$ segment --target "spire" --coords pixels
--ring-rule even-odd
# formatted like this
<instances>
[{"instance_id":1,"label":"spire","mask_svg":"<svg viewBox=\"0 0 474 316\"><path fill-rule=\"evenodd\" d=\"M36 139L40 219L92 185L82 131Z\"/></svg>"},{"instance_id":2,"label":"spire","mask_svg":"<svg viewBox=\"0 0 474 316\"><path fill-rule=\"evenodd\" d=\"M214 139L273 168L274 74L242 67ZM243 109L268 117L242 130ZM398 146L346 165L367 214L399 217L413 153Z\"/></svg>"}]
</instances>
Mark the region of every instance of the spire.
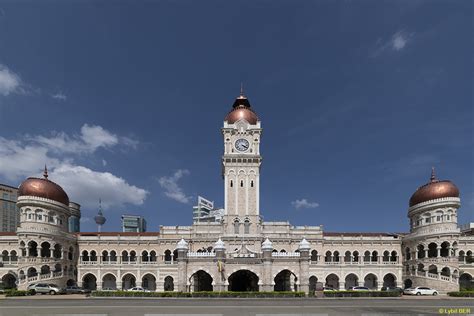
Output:
<instances>
[{"instance_id":1,"label":"spire","mask_svg":"<svg viewBox=\"0 0 474 316\"><path fill-rule=\"evenodd\" d=\"M433 165L431 173L430 182L434 182L436 181L435 168Z\"/></svg>"},{"instance_id":2,"label":"spire","mask_svg":"<svg viewBox=\"0 0 474 316\"><path fill-rule=\"evenodd\" d=\"M46 180L48 177L48 172L46 164L45 165L43 175Z\"/></svg>"},{"instance_id":3,"label":"spire","mask_svg":"<svg viewBox=\"0 0 474 316\"><path fill-rule=\"evenodd\" d=\"M99 198L99 206L98 215L102 215L100 216L104 215L102 213L101 202L101 198Z\"/></svg>"},{"instance_id":4,"label":"spire","mask_svg":"<svg viewBox=\"0 0 474 316\"><path fill-rule=\"evenodd\" d=\"M247 98L244 94L243 82L241 82L240 93L239 98L238 96L237 100L246 100Z\"/></svg>"}]
</instances>

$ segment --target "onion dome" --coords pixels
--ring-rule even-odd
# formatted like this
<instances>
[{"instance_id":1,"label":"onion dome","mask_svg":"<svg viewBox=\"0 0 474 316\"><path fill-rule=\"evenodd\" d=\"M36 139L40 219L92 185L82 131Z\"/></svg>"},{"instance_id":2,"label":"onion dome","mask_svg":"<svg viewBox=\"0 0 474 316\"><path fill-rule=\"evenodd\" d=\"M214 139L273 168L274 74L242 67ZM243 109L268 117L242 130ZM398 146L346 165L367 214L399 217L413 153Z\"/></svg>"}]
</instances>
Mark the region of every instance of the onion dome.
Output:
<instances>
[{"instance_id":1,"label":"onion dome","mask_svg":"<svg viewBox=\"0 0 474 316\"><path fill-rule=\"evenodd\" d=\"M418 188L414 194L411 197L409 201L409 206L411 207L417 204L436 199L450 197L459 197L459 189L451 181L447 180L440 180L436 179L434 168L432 168L430 182Z\"/></svg>"},{"instance_id":2,"label":"onion dome","mask_svg":"<svg viewBox=\"0 0 474 316\"><path fill-rule=\"evenodd\" d=\"M98 213L94 218L95 221L97 225L104 225L106 221L106 219L103 215L101 207L101 200L99 200L99 208Z\"/></svg>"},{"instance_id":3,"label":"onion dome","mask_svg":"<svg viewBox=\"0 0 474 316\"><path fill-rule=\"evenodd\" d=\"M22 182L19 188L18 192L18 196L30 196L44 198L56 201L65 205L69 207L69 198L65 191L57 184L49 180L48 179L48 174L47 167L45 166L43 178L37 178L31 177Z\"/></svg>"},{"instance_id":4,"label":"onion dome","mask_svg":"<svg viewBox=\"0 0 474 316\"><path fill-rule=\"evenodd\" d=\"M225 244L221 239L220 237L217 242L216 242L214 246L214 250L225 250L226 248L225 249Z\"/></svg>"},{"instance_id":5,"label":"onion dome","mask_svg":"<svg viewBox=\"0 0 474 316\"><path fill-rule=\"evenodd\" d=\"M304 237L303 240L300 242L298 250L299 249L301 251L309 251L311 248L310 244Z\"/></svg>"},{"instance_id":6,"label":"onion dome","mask_svg":"<svg viewBox=\"0 0 474 316\"><path fill-rule=\"evenodd\" d=\"M233 124L239 120L244 119L250 124L255 125L259 119L257 115L251 108L251 106L247 98L243 93L243 89L241 87L241 92L239 97L237 97L233 105L233 109L229 112L225 119L228 124Z\"/></svg>"},{"instance_id":7,"label":"onion dome","mask_svg":"<svg viewBox=\"0 0 474 316\"><path fill-rule=\"evenodd\" d=\"M271 251L273 250L273 246L271 241L267 238L266 238L264 242L263 242L261 247L263 251L268 250L266 251Z\"/></svg>"},{"instance_id":8,"label":"onion dome","mask_svg":"<svg viewBox=\"0 0 474 316\"><path fill-rule=\"evenodd\" d=\"M177 244L177 245L176 249L179 250L188 250L188 243L182 238Z\"/></svg>"}]
</instances>

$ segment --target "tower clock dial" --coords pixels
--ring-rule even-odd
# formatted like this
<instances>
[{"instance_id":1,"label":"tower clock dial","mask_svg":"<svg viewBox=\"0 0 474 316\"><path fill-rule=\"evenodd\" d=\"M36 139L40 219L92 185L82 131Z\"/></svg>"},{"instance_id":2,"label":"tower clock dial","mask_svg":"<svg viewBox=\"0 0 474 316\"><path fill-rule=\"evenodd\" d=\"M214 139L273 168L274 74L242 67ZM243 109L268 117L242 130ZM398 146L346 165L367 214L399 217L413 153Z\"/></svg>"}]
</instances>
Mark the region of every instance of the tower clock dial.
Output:
<instances>
[{"instance_id":1,"label":"tower clock dial","mask_svg":"<svg viewBox=\"0 0 474 316\"><path fill-rule=\"evenodd\" d=\"M249 142L245 139L237 139L235 143L235 147L238 151L243 152L249 149Z\"/></svg>"}]
</instances>

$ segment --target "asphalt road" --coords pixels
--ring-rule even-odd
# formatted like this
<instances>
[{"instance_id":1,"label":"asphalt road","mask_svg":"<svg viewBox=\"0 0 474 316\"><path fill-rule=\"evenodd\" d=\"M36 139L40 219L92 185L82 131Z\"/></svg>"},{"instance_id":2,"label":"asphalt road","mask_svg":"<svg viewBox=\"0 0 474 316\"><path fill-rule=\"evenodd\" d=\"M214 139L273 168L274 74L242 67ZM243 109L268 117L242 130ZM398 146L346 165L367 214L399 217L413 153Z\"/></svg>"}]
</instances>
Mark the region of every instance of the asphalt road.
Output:
<instances>
[{"instance_id":1,"label":"asphalt road","mask_svg":"<svg viewBox=\"0 0 474 316\"><path fill-rule=\"evenodd\" d=\"M407 299L202 299L135 299L131 298L109 299L72 299L55 297L42 299L10 299L0 300L0 316L32 315L69 316L104 316L108 315L127 316L139 315L144 316L202 316L206 315L215 316L233 315L244 316L267 316L271 315L284 316L292 316L353 315L374 316L391 315L474 315L474 299L413 298Z\"/></svg>"}]
</instances>

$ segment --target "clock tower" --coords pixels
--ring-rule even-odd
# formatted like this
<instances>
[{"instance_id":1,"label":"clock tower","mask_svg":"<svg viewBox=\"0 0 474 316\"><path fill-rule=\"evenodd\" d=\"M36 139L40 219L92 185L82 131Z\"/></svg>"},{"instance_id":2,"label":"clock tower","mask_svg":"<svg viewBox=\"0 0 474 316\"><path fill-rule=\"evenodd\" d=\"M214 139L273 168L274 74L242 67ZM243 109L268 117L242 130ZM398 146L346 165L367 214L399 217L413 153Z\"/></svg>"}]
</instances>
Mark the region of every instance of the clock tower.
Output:
<instances>
[{"instance_id":1,"label":"clock tower","mask_svg":"<svg viewBox=\"0 0 474 316\"><path fill-rule=\"evenodd\" d=\"M259 145L262 130L260 121L257 115L252 109L248 99L241 90L240 96L235 101L232 109L226 117L222 131L224 142L224 154L222 158L222 170L224 182L225 202L225 212L224 221L226 233L232 235L255 234L260 225L259 192L260 183L259 179L261 160Z\"/></svg>"}]
</instances>

